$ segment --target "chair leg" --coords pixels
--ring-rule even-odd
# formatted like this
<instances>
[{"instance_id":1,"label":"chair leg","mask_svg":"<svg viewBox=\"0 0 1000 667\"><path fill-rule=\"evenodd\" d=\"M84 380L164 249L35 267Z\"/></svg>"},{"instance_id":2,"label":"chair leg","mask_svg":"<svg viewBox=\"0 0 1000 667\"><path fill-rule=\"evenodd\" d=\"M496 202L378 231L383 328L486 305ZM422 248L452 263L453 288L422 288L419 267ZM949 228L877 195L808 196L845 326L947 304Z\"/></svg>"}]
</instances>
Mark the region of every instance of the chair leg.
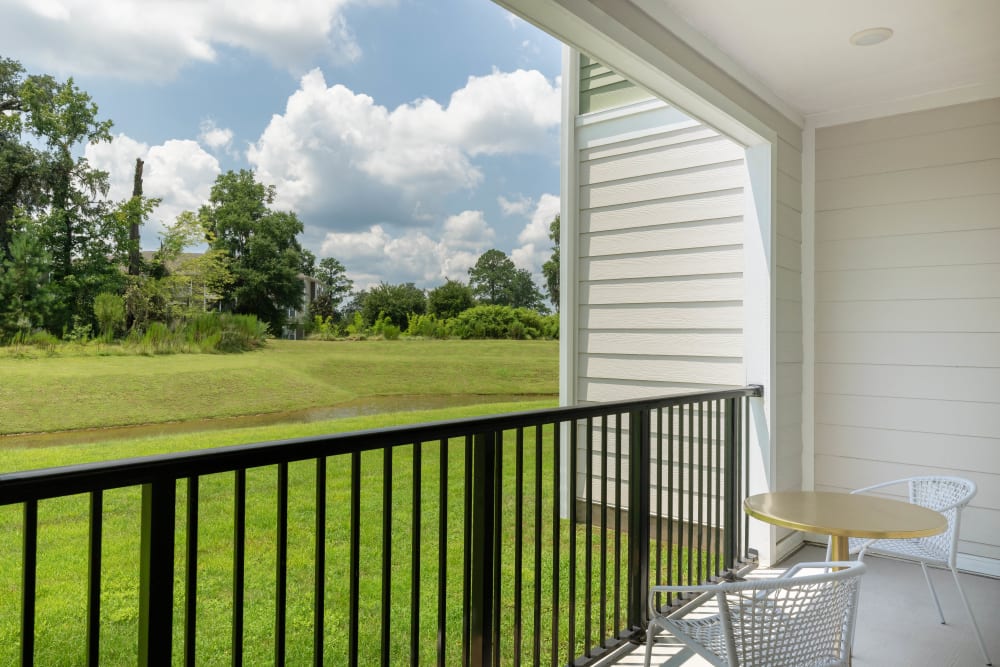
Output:
<instances>
[{"instance_id":1,"label":"chair leg","mask_svg":"<svg viewBox=\"0 0 1000 667\"><path fill-rule=\"evenodd\" d=\"M648 625L646 642L645 653L644 667L650 667L651 662L652 650L654 639L654 632L655 624L649 621Z\"/></svg>"},{"instance_id":2,"label":"chair leg","mask_svg":"<svg viewBox=\"0 0 1000 667\"><path fill-rule=\"evenodd\" d=\"M950 568L952 573L962 601L964 605L972 625L973 630L975 634L985 661L986 665L993 665L989 656L982 636L972 610L959 579L956 568Z\"/></svg>"},{"instance_id":3,"label":"chair leg","mask_svg":"<svg viewBox=\"0 0 1000 667\"><path fill-rule=\"evenodd\" d=\"M921 561L920 563L922 570L940 619L941 625L946 623L940 603L925 563Z\"/></svg>"}]
</instances>

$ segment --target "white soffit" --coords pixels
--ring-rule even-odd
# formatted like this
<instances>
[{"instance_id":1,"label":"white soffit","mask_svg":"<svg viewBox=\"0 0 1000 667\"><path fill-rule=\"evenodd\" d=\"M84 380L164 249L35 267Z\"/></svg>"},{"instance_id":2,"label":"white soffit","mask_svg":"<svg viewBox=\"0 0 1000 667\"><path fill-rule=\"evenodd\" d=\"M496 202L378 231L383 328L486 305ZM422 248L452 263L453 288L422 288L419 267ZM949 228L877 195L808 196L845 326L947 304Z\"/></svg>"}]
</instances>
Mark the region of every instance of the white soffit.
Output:
<instances>
[{"instance_id":1,"label":"white soffit","mask_svg":"<svg viewBox=\"0 0 1000 667\"><path fill-rule=\"evenodd\" d=\"M825 125L1000 96L1000 0L839 0L835 2L781 0L631 0L635 5L765 99L773 97L817 126ZM889 41L870 46L853 46L849 40L853 33L873 27L889 27L895 32Z\"/></svg>"}]
</instances>

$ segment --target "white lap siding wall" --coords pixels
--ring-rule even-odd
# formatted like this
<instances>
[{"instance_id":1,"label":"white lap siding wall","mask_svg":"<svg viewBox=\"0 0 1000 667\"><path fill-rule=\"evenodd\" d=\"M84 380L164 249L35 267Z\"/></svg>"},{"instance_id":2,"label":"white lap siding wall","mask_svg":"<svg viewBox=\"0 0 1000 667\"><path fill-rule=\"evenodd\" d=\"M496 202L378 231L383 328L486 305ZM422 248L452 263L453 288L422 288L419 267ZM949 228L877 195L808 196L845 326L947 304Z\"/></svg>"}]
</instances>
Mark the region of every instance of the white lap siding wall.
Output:
<instances>
[{"instance_id":1,"label":"white lap siding wall","mask_svg":"<svg viewBox=\"0 0 1000 667\"><path fill-rule=\"evenodd\" d=\"M743 362L743 326L744 150L739 144L657 100L650 100L604 112L579 116L576 135L579 214L577 228L578 268L577 399L582 402L598 402L699 391L746 383ZM577 484L582 499L585 487L584 454L579 456ZM593 498L599 498L599 460L594 463ZM688 472L678 467L672 474L688 476ZM622 441L627 443L627 425L623 425ZM622 467L627 470L627 452Z\"/></svg>"},{"instance_id":2,"label":"white lap siding wall","mask_svg":"<svg viewBox=\"0 0 1000 667\"><path fill-rule=\"evenodd\" d=\"M894 478L922 474L953 474L974 479L980 490L963 517L959 566L1000 576L1000 112L998 99L819 129L816 133L816 269L815 480L817 489L844 490Z\"/></svg>"}]
</instances>

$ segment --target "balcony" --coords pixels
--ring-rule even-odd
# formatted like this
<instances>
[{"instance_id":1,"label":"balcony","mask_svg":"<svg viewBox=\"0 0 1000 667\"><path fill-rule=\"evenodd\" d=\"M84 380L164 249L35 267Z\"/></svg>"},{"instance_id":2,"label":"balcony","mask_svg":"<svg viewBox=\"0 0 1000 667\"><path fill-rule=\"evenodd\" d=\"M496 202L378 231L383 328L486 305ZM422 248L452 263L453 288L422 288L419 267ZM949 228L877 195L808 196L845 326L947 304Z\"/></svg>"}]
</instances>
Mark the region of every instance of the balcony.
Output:
<instances>
[{"instance_id":1,"label":"balcony","mask_svg":"<svg viewBox=\"0 0 1000 667\"><path fill-rule=\"evenodd\" d=\"M0 548L0 609L3 662L9 664L347 664L593 664L641 635L649 582L695 583L746 564L748 521L739 508L747 489L750 409L760 388L747 387L696 394L555 409L0 475L0 522L9 538Z\"/></svg>"}]
</instances>

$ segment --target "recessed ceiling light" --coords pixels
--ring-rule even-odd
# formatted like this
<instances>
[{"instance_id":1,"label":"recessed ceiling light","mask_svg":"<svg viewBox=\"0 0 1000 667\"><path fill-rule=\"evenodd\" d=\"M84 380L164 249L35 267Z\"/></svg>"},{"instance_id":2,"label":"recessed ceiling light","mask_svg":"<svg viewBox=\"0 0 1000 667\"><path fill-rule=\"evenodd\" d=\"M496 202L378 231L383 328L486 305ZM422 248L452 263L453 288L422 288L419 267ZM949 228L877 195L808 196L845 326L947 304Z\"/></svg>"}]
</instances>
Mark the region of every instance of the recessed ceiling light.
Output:
<instances>
[{"instance_id":1,"label":"recessed ceiling light","mask_svg":"<svg viewBox=\"0 0 1000 667\"><path fill-rule=\"evenodd\" d=\"M854 34L850 37L850 41L853 45L860 46L868 46L877 44L888 40L893 34L893 30L885 27L876 27L860 31Z\"/></svg>"}]
</instances>

